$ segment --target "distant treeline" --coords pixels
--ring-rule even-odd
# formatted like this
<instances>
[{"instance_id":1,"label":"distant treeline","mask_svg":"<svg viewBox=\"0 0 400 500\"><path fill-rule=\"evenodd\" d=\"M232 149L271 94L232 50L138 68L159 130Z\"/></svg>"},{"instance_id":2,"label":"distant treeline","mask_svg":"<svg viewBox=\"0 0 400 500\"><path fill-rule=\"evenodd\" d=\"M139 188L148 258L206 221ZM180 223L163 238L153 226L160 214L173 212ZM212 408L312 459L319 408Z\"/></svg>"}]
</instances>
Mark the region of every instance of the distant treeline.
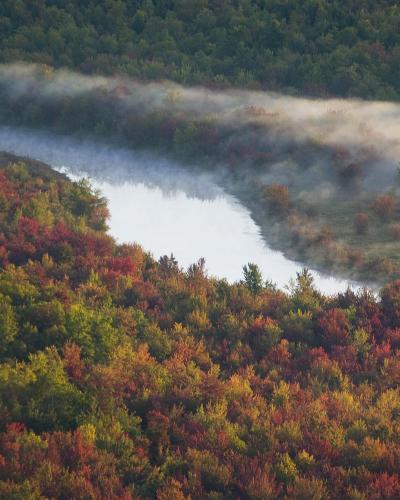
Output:
<instances>
[{"instance_id":1,"label":"distant treeline","mask_svg":"<svg viewBox=\"0 0 400 500\"><path fill-rule=\"evenodd\" d=\"M140 79L170 79L186 84L207 84L213 86L232 86L280 90L295 94L354 96L366 98L397 100L400 95L400 9L396 0L307 0L300 2L293 0L162 0L68 0L3 0L0 4L0 61L7 62L19 60L39 62L76 69L90 73L124 73Z\"/></svg>"}]
</instances>

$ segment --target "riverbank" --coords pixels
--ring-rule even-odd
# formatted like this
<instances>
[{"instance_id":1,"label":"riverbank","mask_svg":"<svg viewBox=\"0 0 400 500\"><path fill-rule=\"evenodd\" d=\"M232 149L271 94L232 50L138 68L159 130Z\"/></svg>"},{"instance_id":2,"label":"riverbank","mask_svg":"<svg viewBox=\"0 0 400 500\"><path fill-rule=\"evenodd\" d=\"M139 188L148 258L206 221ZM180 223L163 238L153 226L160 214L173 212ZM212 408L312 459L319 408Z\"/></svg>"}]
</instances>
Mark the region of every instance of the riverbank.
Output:
<instances>
[{"instance_id":1,"label":"riverbank","mask_svg":"<svg viewBox=\"0 0 400 500\"><path fill-rule=\"evenodd\" d=\"M191 171L157 156L135 153L126 149L118 149L88 141L78 141L71 138L45 133L0 128L0 147L23 155L37 158L66 173L74 179L89 177L93 186L106 196L110 210L109 230L120 243L138 242L156 258L172 253L186 269L201 257L206 258L206 268L209 274L232 283L243 278L242 266L250 261L258 265L264 277L282 289L302 271L302 265L294 259L290 260L279 252L269 248L245 205L241 204L238 198L221 187L227 184L227 180L210 173ZM346 291L348 285L355 289L361 285L314 272L310 265L316 288L327 295Z\"/></svg>"},{"instance_id":2,"label":"riverbank","mask_svg":"<svg viewBox=\"0 0 400 500\"><path fill-rule=\"evenodd\" d=\"M251 211L269 244L295 259L329 273L338 273L347 278L382 284L400 276L400 196L397 167L400 146L396 126L400 115L399 106L391 103L365 103L361 101L314 101L258 92L214 92L199 88L192 89L161 82L147 84L110 78L94 79L41 67L8 68L0 79L0 91L3 96L0 106L0 121L61 132L118 144L135 149L155 151L185 166L188 171L212 172L222 179L224 188L238 194L241 200ZM19 84L16 90L12 84L17 75Z\"/></svg>"}]
</instances>

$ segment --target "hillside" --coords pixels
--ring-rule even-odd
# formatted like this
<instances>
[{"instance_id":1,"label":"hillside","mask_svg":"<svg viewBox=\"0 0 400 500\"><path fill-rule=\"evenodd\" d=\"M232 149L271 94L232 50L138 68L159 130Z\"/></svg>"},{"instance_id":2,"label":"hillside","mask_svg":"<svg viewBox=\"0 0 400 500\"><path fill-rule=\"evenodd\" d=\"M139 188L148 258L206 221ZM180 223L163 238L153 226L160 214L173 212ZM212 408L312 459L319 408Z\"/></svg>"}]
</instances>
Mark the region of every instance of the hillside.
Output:
<instances>
[{"instance_id":1,"label":"hillside","mask_svg":"<svg viewBox=\"0 0 400 500\"><path fill-rule=\"evenodd\" d=\"M204 84L212 86L234 86L278 90L294 94L353 96L396 101L400 96L399 64L400 60L400 8L395 0L308 0L301 2L294 0L223 0L219 1L197 0L151 0L47 1L31 0L25 1L3 0L0 5L0 62L29 61L76 69L83 72L109 74L122 72L139 79L170 79L186 84Z\"/></svg>"},{"instance_id":2,"label":"hillside","mask_svg":"<svg viewBox=\"0 0 400 500\"><path fill-rule=\"evenodd\" d=\"M232 285L207 277L202 260L183 271L172 256L157 261L136 245L118 245L105 233L107 213L105 201L85 182L73 183L43 164L1 153L0 164L0 498L180 499L189 498L303 498L326 499L397 498L400 494L400 440L398 431L400 424L400 318L399 313L400 281L384 287L379 301L366 291L325 298L316 292L306 270L286 294L264 283L255 266L245 266L243 282Z\"/></svg>"}]
</instances>

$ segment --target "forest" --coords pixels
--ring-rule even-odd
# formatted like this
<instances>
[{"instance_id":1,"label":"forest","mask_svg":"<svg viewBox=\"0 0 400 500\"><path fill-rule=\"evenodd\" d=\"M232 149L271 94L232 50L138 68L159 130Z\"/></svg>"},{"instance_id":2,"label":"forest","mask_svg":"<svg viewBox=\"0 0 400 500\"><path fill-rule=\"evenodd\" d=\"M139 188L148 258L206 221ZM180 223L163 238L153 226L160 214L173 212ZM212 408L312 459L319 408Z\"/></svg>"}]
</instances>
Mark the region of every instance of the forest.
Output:
<instances>
[{"instance_id":1,"label":"forest","mask_svg":"<svg viewBox=\"0 0 400 500\"><path fill-rule=\"evenodd\" d=\"M319 96L353 96L383 100L398 100L400 96L400 8L396 0L254 0L96 0L3 0L0 4L0 62L26 61L47 64L57 67L68 67L86 73L114 74L121 73L144 80L167 79L190 85L200 84L215 87L233 86L282 91L286 93Z\"/></svg>"},{"instance_id":2,"label":"forest","mask_svg":"<svg viewBox=\"0 0 400 500\"><path fill-rule=\"evenodd\" d=\"M400 354L400 280L382 287L379 298L367 289L324 297L316 289L306 268L284 292L264 280L256 264L244 265L242 282L232 284L207 276L203 259L182 270L172 254L156 260L137 245L119 245L106 233L108 214L106 201L84 180L75 183L41 163L3 153L0 161L0 498L9 499L137 499L244 498L275 499L391 499L400 497Z\"/></svg>"},{"instance_id":3,"label":"forest","mask_svg":"<svg viewBox=\"0 0 400 500\"><path fill-rule=\"evenodd\" d=\"M392 0L0 0L0 240L0 500L389 500L400 499L400 52L400 4ZM185 268L173 253L159 252L111 236L115 212L95 182L120 176L128 188L138 184L165 197L189 199L189 195L172 177L179 171L194 184L201 181L229 206L254 240L244 250L262 248L260 260L275 252L299 271L285 287L279 288L251 256L237 267L243 273L236 281L210 275L202 256ZM346 283L347 290L326 295L318 288L319 271ZM101 148L103 163L92 168L93 182L85 177L82 152ZM146 209L131 213L124 207L131 231ZM15 145L23 136L25 152L48 163L17 155ZM192 194L198 211L213 198ZM171 177L167 195L156 181L158 177ZM62 144L70 160L64 163L53 151ZM223 216L224 227L235 237L240 231ZM194 223L189 208L191 230L201 234L203 225ZM212 237L211 249L229 260ZM191 231L182 231L182 239L189 247ZM163 224L154 220L153 233ZM181 215L176 209L169 223Z\"/></svg>"}]
</instances>

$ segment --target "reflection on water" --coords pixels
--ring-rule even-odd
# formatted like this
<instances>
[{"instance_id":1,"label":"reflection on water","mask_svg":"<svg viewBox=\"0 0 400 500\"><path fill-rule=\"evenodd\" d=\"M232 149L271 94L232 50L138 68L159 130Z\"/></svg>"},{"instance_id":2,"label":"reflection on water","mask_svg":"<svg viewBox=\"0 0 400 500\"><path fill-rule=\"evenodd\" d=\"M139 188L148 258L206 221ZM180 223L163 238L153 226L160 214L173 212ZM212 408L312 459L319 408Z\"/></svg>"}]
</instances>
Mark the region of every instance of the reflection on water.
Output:
<instances>
[{"instance_id":1,"label":"reflection on water","mask_svg":"<svg viewBox=\"0 0 400 500\"><path fill-rule=\"evenodd\" d=\"M218 187L209 174L197 171L195 176L190 170L185 170L165 158L150 153L134 152L127 149L113 147L88 140L82 141L65 136L55 135L23 129L18 129L0 126L0 150L11 152L41 160L54 167L68 166L68 171L79 177L83 172L93 179L105 181L113 184L125 182L128 178L131 183L141 183L151 187L157 186L167 195L173 195L179 191L185 192L188 196L203 199L212 199L221 194L222 190Z\"/></svg>"},{"instance_id":2,"label":"reflection on water","mask_svg":"<svg viewBox=\"0 0 400 500\"><path fill-rule=\"evenodd\" d=\"M186 267L204 256L209 274L235 281L242 278L242 266L249 262L258 263L265 277L282 287L301 270L301 265L287 259L279 252L273 251L267 247L248 211L234 198L223 191L208 175L190 172L157 157L138 153L46 134L0 127L0 149L44 161L56 168L65 171L74 178L89 175L95 187L99 188L108 200L111 214L110 233L120 242L137 242L157 258L165 254L174 254L181 266ZM314 274L318 288L328 294L347 289L348 282Z\"/></svg>"}]
</instances>

